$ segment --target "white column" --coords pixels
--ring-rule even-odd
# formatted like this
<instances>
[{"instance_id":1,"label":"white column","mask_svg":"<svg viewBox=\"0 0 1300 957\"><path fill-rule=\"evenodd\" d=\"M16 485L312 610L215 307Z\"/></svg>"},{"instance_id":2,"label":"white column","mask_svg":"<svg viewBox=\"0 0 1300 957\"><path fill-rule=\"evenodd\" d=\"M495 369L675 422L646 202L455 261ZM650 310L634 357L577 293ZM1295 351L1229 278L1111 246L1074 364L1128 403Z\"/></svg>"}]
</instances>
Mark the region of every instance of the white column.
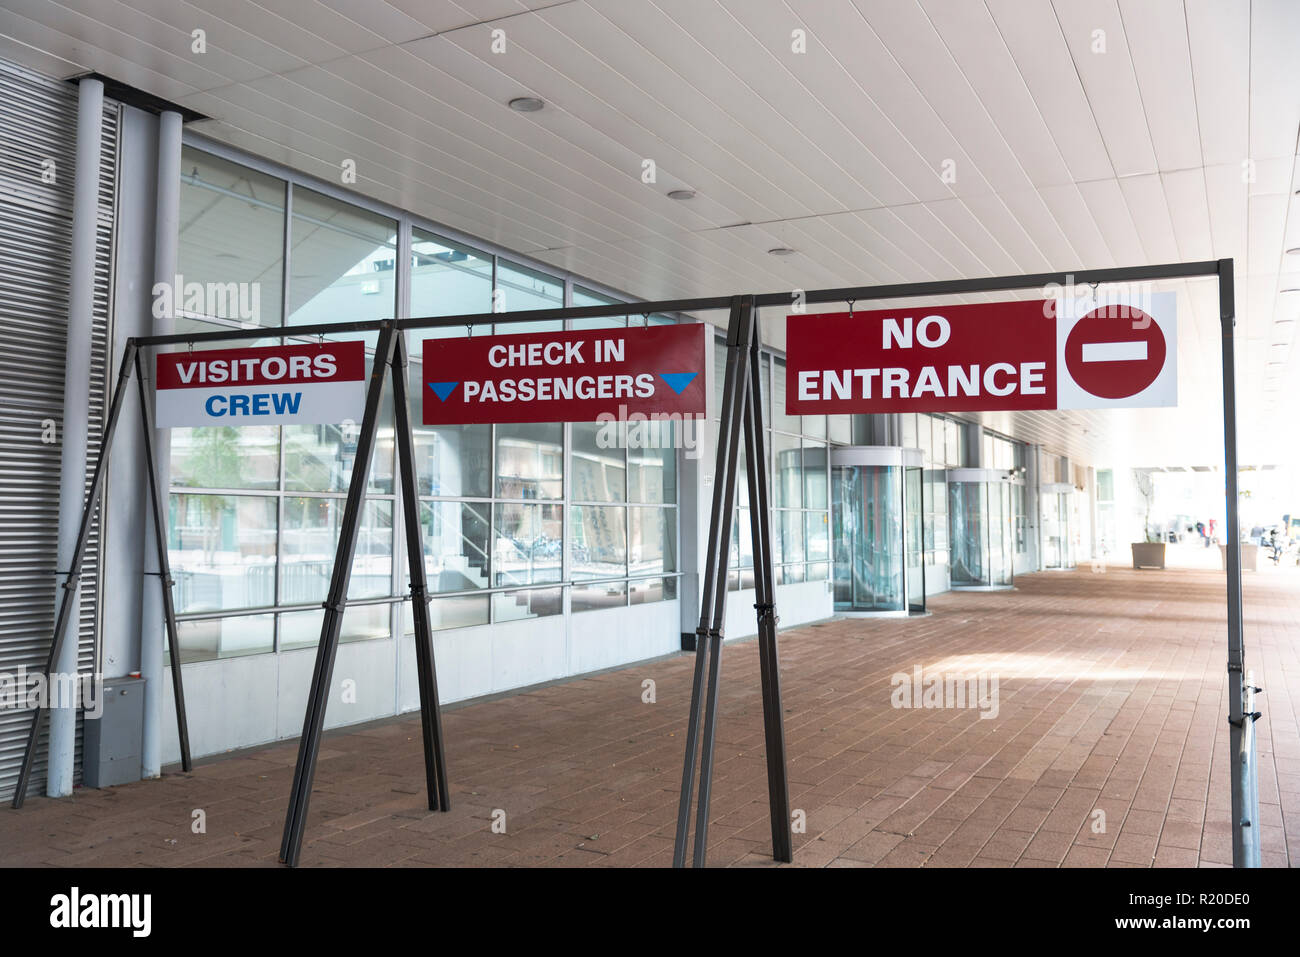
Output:
<instances>
[{"instance_id":1,"label":"white column","mask_svg":"<svg viewBox=\"0 0 1300 957\"><path fill-rule=\"evenodd\" d=\"M103 82L90 78L80 80L76 150L63 415L61 442L59 518L58 524L56 605L62 598L64 576L70 566L84 506L88 430L89 382L92 341L103 100ZM51 698L46 794L51 797L67 796L72 793L75 753L76 703ZM60 655L54 663L53 675L75 675L78 666L79 616L74 610ZM50 688L68 688L70 684L52 679ZM73 608L78 608L81 591L77 586Z\"/></svg>"},{"instance_id":2,"label":"white column","mask_svg":"<svg viewBox=\"0 0 1300 957\"><path fill-rule=\"evenodd\" d=\"M156 539L152 523L147 521L144 531L145 545L141 625L140 665L145 684L142 754L142 777L149 778L161 776L161 726L172 717L163 713L165 672L164 667L164 620L161 591L159 584ZM159 283L174 284L177 271L182 117L175 111L163 111L158 119L158 149L154 243L154 292L157 297ZM170 432L161 428L154 436L155 462L164 510L168 504ZM153 334L170 335L175 329L174 310L160 316L154 311ZM145 355L146 375L152 376L152 355ZM174 304L182 289L172 289L173 295L163 299Z\"/></svg>"}]
</instances>

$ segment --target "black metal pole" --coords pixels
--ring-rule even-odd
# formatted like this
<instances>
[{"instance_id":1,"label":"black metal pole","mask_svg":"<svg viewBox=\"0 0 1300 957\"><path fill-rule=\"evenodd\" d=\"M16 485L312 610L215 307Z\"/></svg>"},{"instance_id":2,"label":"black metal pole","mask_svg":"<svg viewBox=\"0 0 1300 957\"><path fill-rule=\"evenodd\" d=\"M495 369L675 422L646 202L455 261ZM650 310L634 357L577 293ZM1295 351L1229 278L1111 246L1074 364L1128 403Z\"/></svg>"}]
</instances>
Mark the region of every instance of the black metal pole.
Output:
<instances>
[{"instance_id":1,"label":"black metal pole","mask_svg":"<svg viewBox=\"0 0 1300 957\"><path fill-rule=\"evenodd\" d=\"M739 413L735 385L735 351L730 348L731 338L736 334L742 299L734 296L730 303L728 354L720 405L715 457L715 473L708 533L703 564L704 574L699 622L696 632L696 654L674 850L674 867L685 867L689 835L701 715L706 677L713 670L708 666L711 644L709 634L714 622L713 610L717 592L715 585L720 574L725 589L727 577L727 557L730 541L730 525L723 526L724 513L730 509L724 503L727 485L725 478L729 470L734 475L734 461L738 445L730 439L736 432L734 424Z\"/></svg>"},{"instance_id":2,"label":"black metal pole","mask_svg":"<svg viewBox=\"0 0 1300 957\"><path fill-rule=\"evenodd\" d=\"M383 387L393 356L395 331L392 322L382 328L376 349L345 507L325 610L282 841L280 859L290 866L296 866L299 858L333 670L366 490Z\"/></svg>"},{"instance_id":3,"label":"black metal pole","mask_svg":"<svg viewBox=\"0 0 1300 957\"><path fill-rule=\"evenodd\" d=\"M137 351L135 363L144 437L145 462L148 475L149 496L158 555L158 574L161 590L176 711L178 736L183 771L192 771L192 765L176 622L167 544L167 521L160 491L153 446L155 431L153 411L146 386L146 372L143 353Z\"/></svg>"},{"instance_id":4,"label":"black metal pole","mask_svg":"<svg viewBox=\"0 0 1300 957\"><path fill-rule=\"evenodd\" d=\"M80 574L94 513L101 497L107 473L107 462L137 350L129 340L124 350L116 389L113 396L91 483L84 506L70 565L64 581L49 652L44 671L45 688L51 688L50 676L61 651L73 612L73 606L79 584ZM43 707L38 704L33 713L24 755L11 806L16 809L23 807L33 767Z\"/></svg>"},{"instance_id":5,"label":"black metal pole","mask_svg":"<svg viewBox=\"0 0 1300 957\"><path fill-rule=\"evenodd\" d=\"M1246 694L1239 513L1239 479L1237 450L1234 341L1235 303L1233 260L1225 259L1218 262L1222 358L1225 470L1226 542L1225 546L1228 638L1227 660L1230 737L1230 755L1233 864L1238 867L1257 866L1259 824L1244 789L1249 776L1244 762L1254 759L1245 753L1244 746L1249 737L1245 732L1244 720L1254 720L1244 710Z\"/></svg>"},{"instance_id":6,"label":"black metal pole","mask_svg":"<svg viewBox=\"0 0 1300 957\"><path fill-rule=\"evenodd\" d=\"M1219 269L1216 260L1133 267L1122 267L968 279L809 290L803 295L806 304L950 295L1063 285L1187 278L1216 275ZM141 346L218 342L255 338L288 338L379 331L389 324L400 330L448 328L501 322L501 314L491 312L446 316L313 324L252 331L243 329L194 334L183 333L136 338L135 342ZM559 319L597 318L626 315L629 311L647 314L714 310L731 307L733 297L705 297L700 298L525 310L510 314L510 323L538 322ZM753 296L754 307L791 306L792 300L789 291Z\"/></svg>"},{"instance_id":7,"label":"black metal pole","mask_svg":"<svg viewBox=\"0 0 1300 957\"><path fill-rule=\"evenodd\" d=\"M393 368L393 398L396 420L395 426L411 590L411 606L421 707L421 719L429 810L450 810L450 802L429 606L420 517L420 507L411 416L408 401L407 381L408 359L404 333L396 333Z\"/></svg>"},{"instance_id":8,"label":"black metal pole","mask_svg":"<svg viewBox=\"0 0 1300 957\"><path fill-rule=\"evenodd\" d=\"M728 563L734 507L739 446L743 428L743 417L748 396L749 348L755 315L752 296L743 296L735 309L728 337L728 366L724 390L732 393L731 414L725 438L729 448L725 474L714 479L723 483L719 531L719 544L714 582L713 618L708 633L709 645L708 686L706 691L699 774L700 778L693 853L694 867L704 867L706 863L712 780L720 686L720 670L727 591L729 586Z\"/></svg>"},{"instance_id":9,"label":"black metal pole","mask_svg":"<svg viewBox=\"0 0 1300 957\"><path fill-rule=\"evenodd\" d=\"M761 343L760 325L755 319L750 347L749 388L745 419L746 456L754 562L757 623L768 781L770 818L774 860L790 863L793 855L779 662L777 650L774 565L772 552L766 442L763 417L760 361Z\"/></svg>"}]
</instances>

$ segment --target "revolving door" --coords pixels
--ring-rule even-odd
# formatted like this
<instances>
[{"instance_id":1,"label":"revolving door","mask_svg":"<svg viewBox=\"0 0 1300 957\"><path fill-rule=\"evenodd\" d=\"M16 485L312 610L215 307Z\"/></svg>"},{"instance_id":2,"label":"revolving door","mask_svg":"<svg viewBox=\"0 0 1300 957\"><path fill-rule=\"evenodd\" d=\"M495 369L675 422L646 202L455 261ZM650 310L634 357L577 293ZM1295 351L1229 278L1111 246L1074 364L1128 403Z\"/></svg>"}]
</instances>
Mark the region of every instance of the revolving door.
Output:
<instances>
[{"instance_id":1,"label":"revolving door","mask_svg":"<svg viewBox=\"0 0 1300 957\"><path fill-rule=\"evenodd\" d=\"M1014 571L1014 517L1011 496L1012 474L1004 470L973 468L958 468L947 471L949 505L951 560L951 588L955 590L998 590L1012 587Z\"/></svg>"},{"instance_id":2,"label":"revolving door","mask_svg":"<svg viewBox=\"0 0 1300 957\"><path fill-rule=\"evenodd\" d=\"M900 616L925 613L922 456L919 450L888 446L838 447L831 450L831 469L834 570L834 608L838 614Z\"/></svg>"}]
</instances>

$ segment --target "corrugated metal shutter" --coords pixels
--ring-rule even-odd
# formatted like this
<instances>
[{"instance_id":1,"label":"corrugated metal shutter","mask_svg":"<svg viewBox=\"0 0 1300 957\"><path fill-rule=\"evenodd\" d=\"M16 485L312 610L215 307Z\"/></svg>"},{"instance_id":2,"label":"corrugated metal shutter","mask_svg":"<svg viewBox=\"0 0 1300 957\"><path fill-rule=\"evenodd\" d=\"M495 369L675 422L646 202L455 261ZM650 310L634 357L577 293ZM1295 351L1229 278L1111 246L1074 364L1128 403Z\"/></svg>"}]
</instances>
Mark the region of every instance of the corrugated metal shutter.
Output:
<instances>
[{"instance_id":1,"label":"corrugated metal shutter","mask_svg":"<svg viewBox=\"0 0 1300 957\"><path fill-rule=\"evenodd\" d=\"M61 439L76 131L77 93L75 85L43 76L0 60L0 673L39 672L47 656L54 623L60 444L42 442L46 422L57 422ZM106 396L106 357L110 327L113 235L117 176L118 104L105 102L96 274L87 483L100 444ZM79 668L84 674L95 670L100 588L99 521L95 522L83 571L80 616L77 626ZM31 711L0 709L0 797L12 795L30 722ZM29 795L41 794L45 782L46 732L42 734ZM76 778L80 781L82 728L78 720ZM42 171L53 160L54 183L43 182Z\"/></svg>"}]
</instances>

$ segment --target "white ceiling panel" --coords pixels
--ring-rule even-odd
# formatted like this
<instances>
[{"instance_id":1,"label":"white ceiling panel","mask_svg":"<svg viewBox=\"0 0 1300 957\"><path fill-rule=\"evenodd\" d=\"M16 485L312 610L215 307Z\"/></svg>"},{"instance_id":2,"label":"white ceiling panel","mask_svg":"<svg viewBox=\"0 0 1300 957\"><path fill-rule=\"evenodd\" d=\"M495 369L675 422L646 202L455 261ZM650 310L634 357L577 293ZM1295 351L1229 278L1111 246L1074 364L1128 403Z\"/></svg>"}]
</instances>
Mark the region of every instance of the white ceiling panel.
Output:
<instances>
[{"instance_id":1,"label":"white ceiling panel","mask_svg":"<svg viewBox=\"0 0 1300 957\"><path fill-rule=\"evenodd\" d=\"M1300 215L1296 158L1300 111L1300 4L1292 0L574 0L0 0L0 54L60 77L92 70L209 116L194 127L210 137L337 184L344 158L357 162L357 192L642 298L675 298L1224 258L1235 259L1243 456L1269 447L1267 418L1296 407L1294 334L1275 320L1300 317L1300 294L1278 295L1284 285L1299 285ZM1179 283L1182 401L1178 410L995 415L985 421L1081 459L1185 457L1213 442L1217 417L1218 307L1212 282ZM522 94L543 98L543 111L520 115L505 105ZM1031 290L954 298L948 301L997 301L1041 294ZM195 28L206 30L207 53L190 51ZM666 198L674 187L697 191L687 203ZM655 164L654 182L642 181L645 160Z\"/></svg>"}]
</instances>

